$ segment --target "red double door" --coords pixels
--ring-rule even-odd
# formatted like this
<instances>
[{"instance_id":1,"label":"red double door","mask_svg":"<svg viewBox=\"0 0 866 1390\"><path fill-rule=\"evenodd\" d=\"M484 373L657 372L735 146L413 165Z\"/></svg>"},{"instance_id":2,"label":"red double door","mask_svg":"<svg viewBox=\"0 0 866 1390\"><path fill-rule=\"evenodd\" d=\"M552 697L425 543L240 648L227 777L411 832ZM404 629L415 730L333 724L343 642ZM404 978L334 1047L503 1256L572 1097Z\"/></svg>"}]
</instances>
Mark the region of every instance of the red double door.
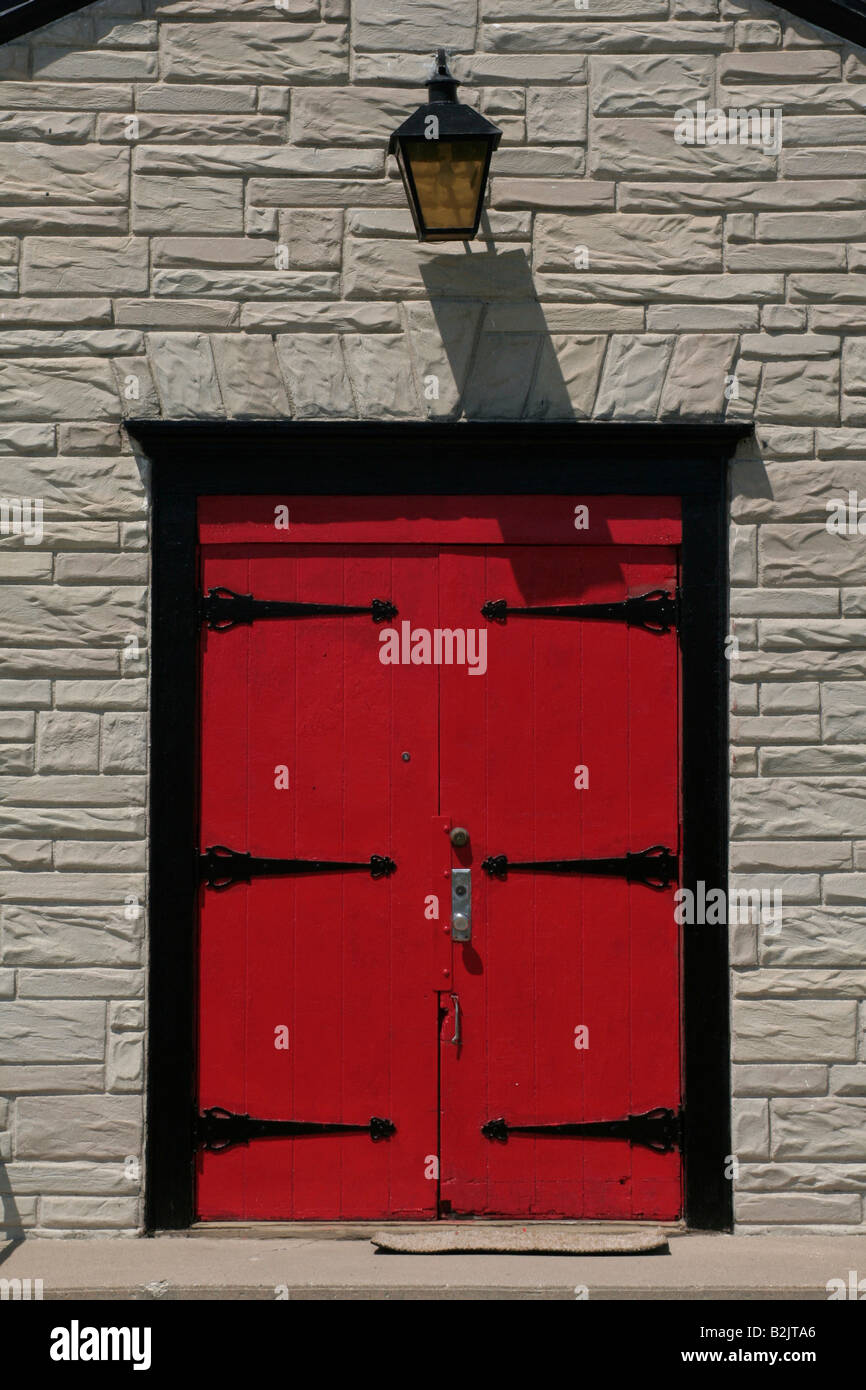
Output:
<instances>
[{"instance_id":1,"label":"red double door","mask_svg":"<svg viewBox=\"0 0 866 1390\"><path fill-rule=\"evenodd\" d=\"M432 1218L450 1216L675 1220L681 1213L679 930L673 917L678 855L678 658L674 614L680 525L674 499L525 497L515 498L217 498L200 504L201 586L206 598L201 670L200 907L197 1207L200 1219Z\"/></svg>"}]
</instances>

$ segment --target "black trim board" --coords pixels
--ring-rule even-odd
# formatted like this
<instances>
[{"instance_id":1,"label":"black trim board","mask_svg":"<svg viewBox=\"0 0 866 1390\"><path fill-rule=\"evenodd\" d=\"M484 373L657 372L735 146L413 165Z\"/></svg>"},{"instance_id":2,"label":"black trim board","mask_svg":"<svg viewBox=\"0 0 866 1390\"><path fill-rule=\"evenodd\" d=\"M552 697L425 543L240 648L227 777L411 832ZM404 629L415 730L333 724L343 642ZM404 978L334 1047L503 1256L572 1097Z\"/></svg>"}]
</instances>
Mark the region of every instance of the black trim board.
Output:
<instances>
[{"instance_id":1,"label":"black trim board","mask_svg":"<svg viewBox=\"0 0 866 1390\"><path fill-rule=\"evenodd\" d=\"M727 463L738 441L752 430L747 425L490 424L309 424L286 422L127 421L128 430L152 464L153 514L152 696L149 1063L146 1202L147 1230L187 1228L195 1219L193 1137L195 1005L194 939L198 885L196 868L197 588L196 503L200 494L591 494L679 495L683 502L682 586L684 886L727 884L727 749ZM729 970L726 927L695 926L684 933L685 1169L687 1223L695 1229L731 1229L731 1185L724 1175L730 1144Z\"/></svg>"},{"instance_id":2,"label":"black trim board","mask_svg":"<svg viewBox=\"0 0 866 1390\"><path fill-rule=\"evenodd\" d=\"M851 42L866 46L866 5L863 0L788 0L777 7ZM78 10L86 8L94 0L23 0L0 9L0 43L8 42Z\"/></svg>"}]
</instances>

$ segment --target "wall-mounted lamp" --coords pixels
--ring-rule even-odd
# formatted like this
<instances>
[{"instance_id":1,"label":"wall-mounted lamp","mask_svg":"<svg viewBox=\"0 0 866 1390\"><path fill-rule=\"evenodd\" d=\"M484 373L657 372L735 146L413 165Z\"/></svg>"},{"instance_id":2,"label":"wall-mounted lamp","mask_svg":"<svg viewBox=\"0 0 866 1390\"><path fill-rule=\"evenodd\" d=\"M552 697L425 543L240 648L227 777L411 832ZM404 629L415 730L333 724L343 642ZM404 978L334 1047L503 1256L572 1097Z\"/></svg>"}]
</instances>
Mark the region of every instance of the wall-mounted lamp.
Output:
<instances>
[{"instance_id":1,"label":"wall-mounted lamp","mask_svg":"<svg viewBox=\"0 0 866 1390\"><path fill-rule=\"evenodd\" d=\"M428 82L429 102L419 107L390 137L389 152L396 155L419 241L472 240L478 231L492 153L501 141L502 131L470 107L457 101L457 82L449 71L445 49L438 49L435 73Z\"/></svg>"}]
</instances>

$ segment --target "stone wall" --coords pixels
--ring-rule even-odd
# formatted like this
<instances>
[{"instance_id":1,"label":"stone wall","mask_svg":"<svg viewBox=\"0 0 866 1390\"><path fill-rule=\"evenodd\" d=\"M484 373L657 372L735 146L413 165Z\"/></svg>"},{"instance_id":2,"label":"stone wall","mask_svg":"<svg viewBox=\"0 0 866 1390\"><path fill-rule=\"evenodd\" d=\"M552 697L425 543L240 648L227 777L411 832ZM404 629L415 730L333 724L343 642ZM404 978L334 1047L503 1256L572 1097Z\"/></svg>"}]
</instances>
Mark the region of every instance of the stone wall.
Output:
<instances>
[{"instance_id":1,"label":"stone wall","mask_svg":"<svg viewBox=\"0 0 866 1390\"><path fill-rule=\"evenodd\" d=\"M0 470L5 499L43 499L44 535L24 534L11 509L0 542L0 1094L0 1183L8 1225L47 1232L139 1229L144 1022L148 516L146 485L121 424L123 415L192 418L756 419L757 431L732 468L733 678L732 862L739 884L783 888L786 914L778 935L748 925L734 931L734 1069L738 1220L742 1229L863 1229L866 1182L866 564L863 537L828 533L826 503L866 486L866 53L756 0L588 0L451 0L104 0L0 49ZM429 59L444 42L469 99L504 129L480 239L470 246L418 246L384 138L422 98ZM783 148L675 142L674 111L699 102L784 109Z\"/></svg>"}]
</instances>

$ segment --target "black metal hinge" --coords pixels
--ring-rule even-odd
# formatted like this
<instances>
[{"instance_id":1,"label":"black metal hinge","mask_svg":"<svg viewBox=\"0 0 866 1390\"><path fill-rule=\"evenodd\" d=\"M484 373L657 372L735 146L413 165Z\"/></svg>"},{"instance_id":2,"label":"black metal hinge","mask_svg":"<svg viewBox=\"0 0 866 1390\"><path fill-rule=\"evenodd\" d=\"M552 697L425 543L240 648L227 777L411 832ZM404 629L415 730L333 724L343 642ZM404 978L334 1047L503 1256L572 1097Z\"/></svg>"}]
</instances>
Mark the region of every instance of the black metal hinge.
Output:
<instances>
[{"instance_id":1,"label":"black metal hinge","mask_svg":"<svg viewBox=\"0 0 866 1390\"><path fill-rule=\"evenodd\" d=\"M489 1139L504 1142L513 1134L586 1138L593 1139L624 1139L631 1144L648 1148L658 1153L668 1153L682 1147L683 1112L660 1107L644 1113L617 1120L535 1125L512 1125L503 1118L492 1119L482 1126L482 1133Z\"/></svg>"},{"instance_id":2,"label":"black metal hinge","mask_svg":"<svg viewBox=\"0 0 866 1390\"><path fill-rule=\"evenodd\" d=\"M221 1107L211 1107L195 1118L196 1146L211 1152L221 1152L240 1144L247 1144L254 1139L347 1133L368 1133L374 1142L388 1137L396 1133L396 1127L390 1120L373 1117L365 1124L354 1124L263 1119L254 1118L247 1114L232 1113Z\"/></svg>"},{"instance_id":3,"label":"black metal hinge","mask_svg":"<svg viewBox=\"0 0 866 1390\"><path fill-rule=\"evenodd\" d=\"M627 853L624 857L572 859L513 862L504 854L490 856L483 861L481 867L490 877L505 878L511 871L527 871L536 873L569 874L624 878L631 883L640 883L657 890L665 889L678 880L678 858L667 848L657 844L641 852Z\"/></svg>"},{"instance_id":4,"label":"black metal hinge","mask_svg":"<svg viewBox=\"0 0 866 1390\"><path fill-rule=\"evenodd\" d=\"M278 876L296 876L337 872L368 871L373 879L389 877L396 869L396 864L390 857L373 854L368 861L330 861L255 857L251 853L235 851L223 845L214 845L199 854L199 877L208 887L218 890L226 889L236 883L250 883L253 877Z\"/></svg>"},{"instance_id":5,"label":"black metal hinge","mask_svg":"<svg viewBox=\"0 0 866 1390\"><path fill-rule=\"evenodd\" d=\"M665 634L679 625L679 590L672 594L664 590L656 590L618 602L530 607L514 607L504 599L486 601L480 612L490 621L504 621L508 616L521 614L537 617L562 617L582 619L604 619L624 622L629 626L638 627L658 635Z\"/></svg>"},{"instance_id":6,"label":"black metal hinge","mask_svg":"<svg viewBox=\"0 0 866 1390\"><path fill-rule=\"evenodd\" d=\"M225 631L240 625L249 625L258 619L361 614L371 615L375 624L397 617L398 609L391 601L376 598L367 607L335 604L256 599L252 594L241 594L224 587L211 588L200 600L200 617L210 630Z\"/></svg>"}]
</instances>

